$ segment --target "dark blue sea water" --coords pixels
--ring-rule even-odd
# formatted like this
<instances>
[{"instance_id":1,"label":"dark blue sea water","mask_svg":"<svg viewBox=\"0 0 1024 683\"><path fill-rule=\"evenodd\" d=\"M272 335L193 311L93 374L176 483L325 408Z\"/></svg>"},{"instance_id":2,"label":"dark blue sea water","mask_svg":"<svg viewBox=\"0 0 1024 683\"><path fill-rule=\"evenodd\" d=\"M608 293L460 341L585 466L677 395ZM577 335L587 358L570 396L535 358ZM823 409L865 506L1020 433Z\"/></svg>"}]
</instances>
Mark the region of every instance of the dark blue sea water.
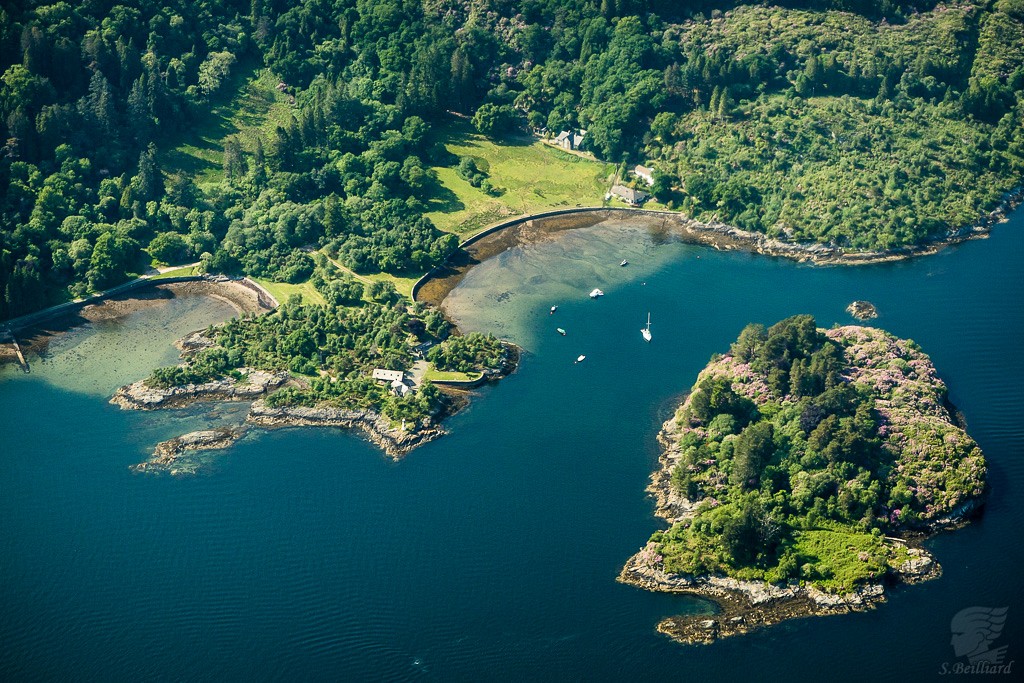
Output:
<instances>
[{"instance_id":1,"label":"dark blue sea water","mask_svg":"<svg viewBox=\"0 0 1024 683\"><path fill-rule=\"evenodd\" d=\"M238 415L230 410L146 413L124 412L105 402L115 387L173 359L172 339L228 314L191 298L175 300L114 325L82 329L55 345L29 376L8 368L0 379L0 680L280 679L467 680L930 680L953 658L949 621L958 610L975 605L1011 608L998 645L1008 645L1008 659L1024 658L1023 544L1024 347L1024 215L1019 214L993 236L914 261L857 268L815 268L786 261L688 246L606 224L504 254L474 269L446 305L467 329L496 330L526 348L519 372L476 395L469 408L448 421L452 433L394 464L357 436L326 428L252 432L196 477L147 476L129 471L159 440ZM982 521L929 543L946 572L939 580L893 592L889 603L870 613L797 621L706 647L682 647L654 632L663 616L711 609L707 602L646 592L614 582L623 563L659 525L643 492L657 456L656 431L712 353L725 350L746 323L812 312L822 326L853 322L843 310L852 299L868 299L879 307L878 326L916 340L930 354L989 460L993 494ZM650 310L654 342L645 345L638 334ZM595 302L585 296L596 285L607 294Z\"/></svg>"}]
</instances>

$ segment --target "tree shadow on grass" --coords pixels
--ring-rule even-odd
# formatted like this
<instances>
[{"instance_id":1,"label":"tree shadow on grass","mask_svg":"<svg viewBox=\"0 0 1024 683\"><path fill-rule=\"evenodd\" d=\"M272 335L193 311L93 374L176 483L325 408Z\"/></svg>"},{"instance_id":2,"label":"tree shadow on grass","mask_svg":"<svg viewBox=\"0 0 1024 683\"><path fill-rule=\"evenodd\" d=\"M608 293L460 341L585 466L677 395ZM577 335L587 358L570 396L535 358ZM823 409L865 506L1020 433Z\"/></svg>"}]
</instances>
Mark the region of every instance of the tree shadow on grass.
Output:
<instances>
[{"instance_id":1,"label":"tree shadow on grass","mask_svg":"<svg viewBox=\"0 0 1024 683\"><path fill-rule=\"evenodd\" d=\"M200 176L208 172L221 170L221 166L213 162L179 149L174 149L165 153L162 163L164 168L176 171L181 171L191 176L195 177Z\"/></svg>"},{"instance_id":2,"label":"tree shadow on grass","mask_svg":"<svg viewBox=\"0 0 1024 683\"><path fill-rule=\"evenodd\" d=\"M425 201L429 212L453 213L466 209L465 205L453 191L444 185L436 178L431 178L427 197Z\"/></svg>"},{"instance_id":3,"label":"tree shadow on grass","mask_svg":"<svg viewBox=\"0 0 1024 683\"><path fill-rule=\"evenodd\" d=\"M507 147L527 147L533 145L536 139L521 129L494 136L485 136L481 134L471 125L461 120L453 120L438 128L435 133L437 141L461 147L478 147L485 141L497 145Z\"/></svg>"},{"instance_id":4,"label":"tree shadow on grass","mask_svg":"<svg viewBox=\"0 0 1024 683\"><path fill-rule=\"evenodd\" d=\"M246 105L260 99L253 108L268 107L273 103L252 81L257 75L260 65L252 60L245 60L234 67L228 80L211 99L208 112L200 117L195 124L167 137L160 146L164 151L161 155L161 165L170 172L180 170L196 176L221 169L219 164L199 156L207 153L219 156L223 151L223 143L226 138L241 131L231 117L238 114L244 125L252 125L260 120L260 115L255 111L246 111Z\"/></svg>"},{"instance_id":5,"label":"tree shadow on grass","mask_svg":"<svg viewBox=\"0 0 1024 683\"><path fill-rule=\"evenodd\" d=\"M522 131L513 131L500 136L488 139L495 144L507 147L527 147L531 146L536 142L536 138Z\"/></svg>"}]
</instances>

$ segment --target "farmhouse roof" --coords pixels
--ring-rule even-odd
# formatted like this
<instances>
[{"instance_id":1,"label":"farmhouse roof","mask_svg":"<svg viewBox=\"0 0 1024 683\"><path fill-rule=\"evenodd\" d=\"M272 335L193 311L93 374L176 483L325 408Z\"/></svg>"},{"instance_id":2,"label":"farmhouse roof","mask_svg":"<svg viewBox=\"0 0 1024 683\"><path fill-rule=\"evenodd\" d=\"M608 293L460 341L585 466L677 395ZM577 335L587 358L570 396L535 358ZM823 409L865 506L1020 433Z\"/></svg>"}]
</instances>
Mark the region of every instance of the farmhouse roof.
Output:
<instances>
[{"instance_id":1,"label":"farmhouse roof","mask_svg":"<svg viewBox=\"0 0 1024 683\"><path fill-rule=\"evenodd\" d=\"M390 370L377 368L373 370L372 376L374 380L386 381L387 382L392 382L396 381L401 382L404 378L404 371Z\"/></svg>"}]
</instances>

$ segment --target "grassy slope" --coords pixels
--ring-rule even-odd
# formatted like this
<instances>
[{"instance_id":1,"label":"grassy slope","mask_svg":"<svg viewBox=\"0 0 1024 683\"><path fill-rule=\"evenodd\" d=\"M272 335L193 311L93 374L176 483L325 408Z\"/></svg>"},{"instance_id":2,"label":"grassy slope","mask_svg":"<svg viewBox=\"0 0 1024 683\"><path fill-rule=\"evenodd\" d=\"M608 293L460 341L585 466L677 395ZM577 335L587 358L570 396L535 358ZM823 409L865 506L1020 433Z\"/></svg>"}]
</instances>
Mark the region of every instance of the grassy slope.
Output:
<instances>
[{"instance_id":1,"label":"grassy slope","mask_svg":"<svg viewBox=\"0 0 1024 683\"><path fill-rule=\"evenodd\" d=\"M568 154L530 138L516 138L496 143L476 133L467 122L454 121L434 133L454 157L467 155L475 157L480 167L488 170L492 183L506 191L499 197L492 197L471 186L450 167L434 167L438 177L427 216L441 229L466 237L505 218L560 208L599 205L607 191L613 166ZM226 94L203 126L197 128L189 138L163 155L162 166L169 172L181 170L194 174L200 187L206 189L223 181L223 146L226 138L236 135L245 150L252 150L259 136L266 143L276 126L286 124L293 113L286 96L276 91L277 78L267 70L241 67L224 90ZM260 280L279 300L284 301L290 293L299 293L308 301L319 303L324 300L307 282L294 285ZM403 296L409 296L418 274L400 276L380 273L361 278L390 281Z\"/></svg>"},{"instance_id":2,"label":"grassy slope","mask_svg":"<svg viewBox=\"0 0 1024 683\"><path fill-rule=\"evenodd\" d=\"M600 205L609 185L608 178L614 169L611 165L580 158L550 147L531 138L513 138L497 143L478 134L465 121L454 121L435 133L450 153L456 156L471 156L478 160L478 166L489 174L491 183L505 192L499 197L489 196L462 179L452 167L434 167L439 182L429 202L430 211L426 214L440 229L464 236L468 236L490 225L510 217L560 208Z\"/></svg>"},{"instance_id":3,"label":"grassy slope","mask_svg":"<svg viewBox=\"0 0 1024 683\"><path fill-rule=\"evenodd\" d=\"M489 226L512 217L555 209L599 205L608 189L614 166L568 154L531 138L521 137L495 142L479 134L465 121L455 120L433 132L437 139L454 157L473 156L479 167L487 172L493 185L504 190L501 196L493 197L472 186L458 175L453 167L434 166L438 181L428 202L429 210L426 215L440 229L466 238ZM379 273L365 276L370 279L390 281L402 295L409 297L419 274L395 275Z\"/></svg>"},{"instance_id":4,"label":"grassy slope","mask_svg":"<svg viewBox=\"0 0 1024 683\"><path fill-rule=\"evenodd\" d=\"M436 369L432 364L425 374L424 379L428 380L466 381L464 382L475 381L481 377L483 373L475 373L471 374L454 371L443 371Z\"/></svg>"},{"instance_id":5,"label":"grassy slope","mask_svg":"<svg viewBox=\"0 0 1024 683\"><path fill-rule=\"evenodd\" d=\"M153 276L151 279L155 280L186 276L198 275L198 266L191 265L161 273L161 274Z\"/></svg>"},{"instance_id":6,"label":"grassy slope","mask_svg":"<svg viewBox=\"0 0 1024 683\"><path fill-rule=\"evenodd\" d=\"M223 153L225 138L236 135L244 149L252 152L259 137L267 145L277 125L287 125L292 117L292 109L287 96L276 91L278 79L267 70L243 65L235 67L235 72L229 83L222 89L223 95L203 124L192 131L190 137L163 155L160 163L167 171L182 170L193 174L198 185L204 189L219 184L223 179Z\"/></svg>"},{"instance_id":7,"label":"grassy slope","mask_svg":"<svg viewBox=\"0 0 1024 683\"><path fill-rule=\"evenodd\" d=\"M229 85L224 88L225 93L234 92L230 97L225 95L202 126L193 131L192 136L165 154L161 162L168 172L180 170L195 174L197 184L204 189L217 185L223 181L224 175L222 166L224 141L231 136L236 136L246 151L254 150L257 138L262 138L266 145L277 125L287 125L293 114L287 96L276 91L278 79L266 69L238 67ZM307 282L295 284L279 283L263 279L255 279L282 303L292 294L300 294L307 303L325 304L323 297ZM185 274L172 271L162 277Z\"/></svg>"},{"instance_id":8,"label":"grassy slope","mask_svg":"<svg viewBox=\"0 0 1024 683\"><path fill-rule=\"evenodd\" d=\"M305 303L311 303L320 305L324 305L326 302L321 294L308 281L296 284L274 282L269 280L258 278L251 278L266 289L282 304L293 294L297 294L301 295Z\"/></svg>"}]
</instances>

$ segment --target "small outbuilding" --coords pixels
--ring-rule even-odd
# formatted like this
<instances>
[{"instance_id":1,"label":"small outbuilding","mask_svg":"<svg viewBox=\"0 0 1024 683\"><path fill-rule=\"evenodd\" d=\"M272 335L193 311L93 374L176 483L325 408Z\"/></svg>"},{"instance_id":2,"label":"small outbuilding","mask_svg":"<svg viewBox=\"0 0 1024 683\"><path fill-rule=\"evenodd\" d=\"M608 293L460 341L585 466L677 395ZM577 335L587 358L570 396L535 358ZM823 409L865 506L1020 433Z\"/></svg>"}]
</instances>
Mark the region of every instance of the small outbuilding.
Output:
<instances>
[{"instance_id":1,"label":"small outbuilding","mask_svg":"<svg viewBox=\"0 0 1024 683\"><path fill-rule=\"evenodd\" d=\"M650 186L654 184L653 173L653 169L638 164L633 170L634 174L639 178L643 180L646 184Z\"/></svg>"},{"instance_id":2,"label":"small outbuilding","mask_svg":"<svg viewBox=\"0 0 1024 683\"><path fill-rule=\"evenodd\" d=\"M428 340L413 346L413 354L420 358L425 358L428 351L434 346L434 342L432 340Z\"/></svg>"}]
</instances>

